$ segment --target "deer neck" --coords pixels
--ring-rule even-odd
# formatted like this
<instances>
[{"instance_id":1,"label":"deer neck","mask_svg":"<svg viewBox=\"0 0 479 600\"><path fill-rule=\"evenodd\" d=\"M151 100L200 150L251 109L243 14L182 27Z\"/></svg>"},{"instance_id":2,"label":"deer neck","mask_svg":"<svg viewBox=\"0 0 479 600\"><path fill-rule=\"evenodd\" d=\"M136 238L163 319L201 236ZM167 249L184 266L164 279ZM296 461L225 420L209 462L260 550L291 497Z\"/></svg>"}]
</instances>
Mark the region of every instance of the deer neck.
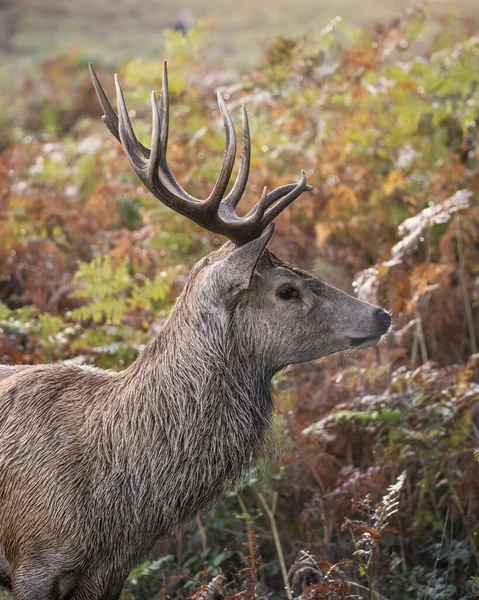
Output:
<instances>
[{"instance_id":1,"label":"deer neck","mask_svg":"<svg viewBox=\"0 0 479 600\"><path fill-rule=\"evenodd\" d=\"M210 323L206 332L203 319L182 317L181 321L168 320L161 331L127 371L123 384L125 389L124 404L129 416L129 426L135 428L138 447L143 450L135 453L136 459L146 461L156 480L152 487L152 494L160 494L154 501L163 508L155 530L160 534L174 526L186 522L201 512L210 508L221 495L237 483L243 473L253 465L257 456L264 451L274 406L271 391L268 370L259 357L252 355L232 338L226 328L219 323Z\"/></svg>"},{"instance_id":2,"label":"deer neck","mask_svg":"<svg viewBox=\"0 0 479 600\"><path fill-rule=\"evenodd\" d=\"M257 419L261 415L268 420L273 410L270 381L272 373L265 359L237 341L226 323L213 319L206 325L204 315L182 315L181 319L168 319L162 329L139 356L128 372L129 380L138 383L141 390L145 385L149 388L152 407L161 407L161 410L171 411L182 421L187 419L189 410L193 408L200 412L214 411L219 419L227 415L230 419L239 411L243 420L248 412Z\"/></svg>"}]
</instances>

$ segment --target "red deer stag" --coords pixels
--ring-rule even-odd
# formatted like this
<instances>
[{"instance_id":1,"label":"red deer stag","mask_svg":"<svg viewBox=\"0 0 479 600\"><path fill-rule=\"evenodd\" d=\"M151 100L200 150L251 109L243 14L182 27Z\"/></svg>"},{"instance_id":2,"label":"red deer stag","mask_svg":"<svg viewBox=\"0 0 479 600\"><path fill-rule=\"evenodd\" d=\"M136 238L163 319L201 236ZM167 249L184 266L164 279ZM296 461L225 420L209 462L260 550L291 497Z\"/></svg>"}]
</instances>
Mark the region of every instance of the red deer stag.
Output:
<instances>
[{"instance_id":1,"label":"red deer stag","mask_svg":"<svg viewBox=\"0 0 479 600\"><path fill-rule=\"evenodd\" d=\"M169 112L166 66L159 107L153 92L151 100L153 125L150 150L139 142L133 131L120 84L116 77L118 114L113 109L92 67L91 74L108 129L120 141L137 176L161 202L211 231L226 236L230 241L194 265L184 289L164 325L130 367L120 372L59 364L0 367L0 582L13 590L15 600L117 600L129 571L146 557L159 540L195 519L236 484L264 447L274 407L270 384L273 374L290 364L308 361L349 348L365 348L376 343L389 330L391 318L384 310L356 299L287 264L265 248L273 233L275 217L303 192L309 190L304 173L299 182L263 193L257 205L241 218L234 212L246 188L250 161L250 141L246 111L243 107L243 147L238 175L230 192L226 193L235 158L236 144L233 122L221 95L217 96L226 132L225 154L217 182L207 200L196 199L183 190L170 171L166 158Z\"/></svg>"}]
</instances>

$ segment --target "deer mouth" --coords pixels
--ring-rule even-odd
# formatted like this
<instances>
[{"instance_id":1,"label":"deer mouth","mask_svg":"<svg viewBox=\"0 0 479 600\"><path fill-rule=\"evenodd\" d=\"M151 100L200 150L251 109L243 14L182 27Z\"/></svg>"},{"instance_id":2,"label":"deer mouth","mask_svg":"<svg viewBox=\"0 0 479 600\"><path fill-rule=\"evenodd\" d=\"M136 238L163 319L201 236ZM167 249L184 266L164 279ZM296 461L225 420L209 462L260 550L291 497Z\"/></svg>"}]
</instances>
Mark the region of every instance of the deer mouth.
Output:
<instances>
[{"instance_id":1,"label":"deer mouth","mask_svg":"<svg viewBox=\"0 0 479 600\"><path fill-rule=\"evenodd\" d=\"M368 337L364 337L350 338L349 343L350 347L358 349L364 349L372 346L378 343L381 337L382 336L370 336Z\"/></svg>"}]
</instances>

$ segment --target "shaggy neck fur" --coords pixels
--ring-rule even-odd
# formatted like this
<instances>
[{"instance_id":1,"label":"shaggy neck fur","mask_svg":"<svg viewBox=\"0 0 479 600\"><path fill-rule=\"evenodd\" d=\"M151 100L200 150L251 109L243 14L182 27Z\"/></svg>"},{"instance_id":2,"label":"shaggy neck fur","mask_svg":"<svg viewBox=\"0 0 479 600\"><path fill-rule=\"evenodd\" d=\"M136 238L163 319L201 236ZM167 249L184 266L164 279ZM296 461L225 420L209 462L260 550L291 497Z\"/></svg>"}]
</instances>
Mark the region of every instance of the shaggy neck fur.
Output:
<instances>
[{"instance_id":1,"label":"shaggy neck fur","mask_svg":"<svg viewBox=\"0 0 479 600\"><path fill-rule=\"evenodd\" d=\"M132 491L123 496L124 505L117 510L127 510L140 520L132 528L135 537L153 540L176 529L210 508L221 495L236 485L245 471L253 465L256 457L263 451L274 406L270 386L271 373L266 360L243 341L254 338L243 330L241 340L237 336L238 324L221 322L214 314L201 314L186 305L183 297L178 302L160 333L143 351L133 365L117 376L120 389L118 411L97 411L90 422L95 429L101 423L98 439L109 440L100 446L109 476L103 481L97 481L96 493L102 500L116 473Z\"/></svg>"}]
</instances>

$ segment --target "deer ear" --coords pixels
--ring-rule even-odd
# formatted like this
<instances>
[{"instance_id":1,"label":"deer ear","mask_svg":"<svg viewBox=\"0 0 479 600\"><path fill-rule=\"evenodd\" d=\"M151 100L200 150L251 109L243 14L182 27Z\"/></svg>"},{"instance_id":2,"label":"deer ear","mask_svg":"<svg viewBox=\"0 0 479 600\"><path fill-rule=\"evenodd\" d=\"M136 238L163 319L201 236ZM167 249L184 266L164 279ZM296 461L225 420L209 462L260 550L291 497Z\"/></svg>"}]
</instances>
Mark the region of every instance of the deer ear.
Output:
<instances>
[{"instance_id":1,"label":"deer ear","mask_svg":"<svg viewBox=\"0 0 479 600\"><path fill-rule=\"evenodd\" d=\"M231 288L242 289L247 289L250 285L256 267L264 251L274 232L274 223L271 223L259 238L253 240L233 250L224 260L221 271L222 280L228 283Z\"/></svg>"}]
</instances>

